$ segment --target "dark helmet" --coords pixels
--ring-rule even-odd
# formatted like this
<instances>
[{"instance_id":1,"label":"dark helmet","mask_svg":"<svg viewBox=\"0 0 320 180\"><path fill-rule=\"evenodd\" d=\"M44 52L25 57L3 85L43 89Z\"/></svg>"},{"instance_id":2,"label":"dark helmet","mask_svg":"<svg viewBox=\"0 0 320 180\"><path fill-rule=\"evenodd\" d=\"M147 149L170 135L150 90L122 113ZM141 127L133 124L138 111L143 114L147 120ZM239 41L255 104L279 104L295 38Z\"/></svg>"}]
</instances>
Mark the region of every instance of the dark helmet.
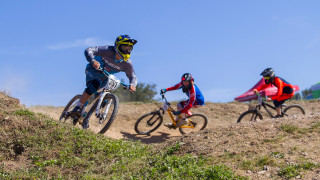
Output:
<instances>
[{"instance_id":1,"label":"dark helmet","mask_svg":"<svg viewBox=\"0 0 320 180\"><path fill-rule=\"evenodd\" d=\"M184 86L182 82L182 88L183 92L188 92L188 90L192 87L194 80L191 74L190 73L187 73L183 74L183 75L181 79L181 81L189 81L189 85L188 86Z\"/></svg>"},{"instance_id":2,"label":"dark helmet","mask_svg":"<svg viewBox=\"0 0 320 180\"><path fill-rule=\"evenodd\" d=\"M115 50L125 62L126 61L130 58L131 51L133 47L137 42L137 40L133 39L128 35L122 35L118 36L115 42ZM132 48L130 48L126 50L122 50L124 49L120 46L124 46L122 45L126 45Z\"/></svg>"},{"instance_id":3,"label":"dark helmet","mask_svg":"<svg viewBox=\"0 0 320 180\"><path fill-rule=\"evenodd\" d=\"M259 75L262 75L264 78L266 84L268 84L275 78L275 74L273 69L271 68L267 68Z\"/></svg>"}]
</instances>

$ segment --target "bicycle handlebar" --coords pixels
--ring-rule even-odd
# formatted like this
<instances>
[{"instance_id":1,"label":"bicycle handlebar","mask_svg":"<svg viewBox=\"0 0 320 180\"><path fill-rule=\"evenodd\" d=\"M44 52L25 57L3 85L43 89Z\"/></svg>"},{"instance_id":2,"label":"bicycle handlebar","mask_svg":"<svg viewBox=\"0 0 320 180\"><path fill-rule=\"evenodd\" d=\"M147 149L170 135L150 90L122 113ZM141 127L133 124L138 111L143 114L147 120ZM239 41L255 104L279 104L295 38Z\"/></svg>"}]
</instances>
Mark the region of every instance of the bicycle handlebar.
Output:
<instances>
[{"instance_id":1,"label":"bicycle handlebar","mask_svg":"<svg viewBox=\"0 0 320 180\"><path fill-rule=\"evenodd\" d=\"M263 97L257 92L254 93L258 96L258 100L259 98L266 101L267 101L267 97Z\"/></svg>"},{"instance_id":2,"label":"bicycle handlebar","mask_svg":"<svg viewBox=\"0 0 320 180\"><path fill-rule=\"evenodd\" d=\"M103 72L102 73L107 77L109 77L110 73L108 72L104 69L100 67L96 70ZM124 82L120 82L123 87L123 89L130 90L130 85L125 84Z\"/></svg>"},{"instance_id":3,"label":"bicycle handlebar","mask_svg":"<svg viewBox=\"0 0 320 180\"><path fill-rule=\"evenodd\" d=\"M164 93L160 93L160 94L162 97L163 100L164 98L165 103L169 105L170 108L174 111L175 111L171 106L171 105L167 100Z\"/></svg>"}]
</instances>

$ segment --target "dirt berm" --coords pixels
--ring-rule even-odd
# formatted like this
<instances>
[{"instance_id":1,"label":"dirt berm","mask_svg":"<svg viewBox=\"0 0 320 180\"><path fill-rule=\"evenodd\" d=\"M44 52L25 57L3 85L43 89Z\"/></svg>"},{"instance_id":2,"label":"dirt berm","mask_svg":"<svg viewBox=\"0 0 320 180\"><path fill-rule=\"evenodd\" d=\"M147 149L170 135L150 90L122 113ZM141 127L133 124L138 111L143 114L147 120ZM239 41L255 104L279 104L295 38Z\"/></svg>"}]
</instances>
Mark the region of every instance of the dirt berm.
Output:
<instances>
[{"instance_id":1,"label":"dirt berm","mask_svg":"<svg viewBox=\"0 0 320 180\"><path fill-rule=\"evenodd\" d=\"M144 143L151 144L157 147L172 146L178 145L180 149L174 152L178 155L186 153L199 156L203 156L213 158L216 164L224 164L232 168L237 174L247 176L253 179L279 179L279 173L281 168L289 166L302 168L298 165L309 163L315 168L304 169L296 178L309 179L320 179L320 100L312 100L310 101L290 101L286 104L299 104L304 107L306 111L306 115L302 115L276 119L270 119L266 118L258 122L246 123L236 123L240 114L248 109L248 104L235 102L229 103L208 103L204 106L198 109L193 109L193 113L199 112L204 114L208 117L209 121L207 128L203 131L182 136L178 130L172 130L162 126L149 136L145 136L137 135L134 130L134 124L140 116L153 110L158 109L161 103L121 103L117 117L115 121L105 135L112 138L119 139L139 140ZM48 115L57 121L64 107L42 106L35 106L28 109L35 112ZM1 110L9 109L13 106L19 106L19 100L7 97L0 92L0 106ZM164 121L169 123L169 118L166 114Z\"/></svg>"}]
</instances>

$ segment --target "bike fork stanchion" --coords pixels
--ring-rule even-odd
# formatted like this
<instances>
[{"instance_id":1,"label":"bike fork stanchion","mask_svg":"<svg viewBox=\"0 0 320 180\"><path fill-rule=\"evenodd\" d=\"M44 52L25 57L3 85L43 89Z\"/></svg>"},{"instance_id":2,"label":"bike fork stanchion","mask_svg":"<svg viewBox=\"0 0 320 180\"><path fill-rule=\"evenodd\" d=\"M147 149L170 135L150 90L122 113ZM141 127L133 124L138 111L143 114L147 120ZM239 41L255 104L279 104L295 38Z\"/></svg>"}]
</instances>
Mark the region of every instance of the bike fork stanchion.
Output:
<instances>
[{"instance_id":1,"label":"bike fork stanchion","mask_svg":"<svg viewBox=\"0 0 320 180\"><path fill-rule=\"evenodd\" d=\"M111 105L113 100L111 99L107 102L107 106L105 110L102 115L102 120L105 120L106 116L107 118L107 113L109 109L110 105Z\"/></svg>"},{"instance_id":2,"label":"bike fork stanchion","mask_svg":"<svg viewBox=\"0 0 320 180\"><path fill-rule=\"evenodd\" d=\"M99 117L99 110L103 100L105 96L108 92L102 92L100 95L100 96L96 109L96 116Z\"/></svg>"}]
</instances>

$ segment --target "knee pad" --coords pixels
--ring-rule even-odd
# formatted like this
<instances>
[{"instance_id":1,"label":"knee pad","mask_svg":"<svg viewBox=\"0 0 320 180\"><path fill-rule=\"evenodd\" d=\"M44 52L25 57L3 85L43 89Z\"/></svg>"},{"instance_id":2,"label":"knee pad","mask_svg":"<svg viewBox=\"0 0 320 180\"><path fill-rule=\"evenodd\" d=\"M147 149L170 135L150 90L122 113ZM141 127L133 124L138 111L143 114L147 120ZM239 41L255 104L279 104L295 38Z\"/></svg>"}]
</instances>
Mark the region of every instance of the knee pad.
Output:
<instances>
[{"instance_id":1,"label":"knee pad","mask_svg":"<svg viewBox=\"0 0 320 180\"><path fill-rule=\"evenodd\" d=\"M89 81L87 84L87 88L86 86L85 92L89 95L91 95L95 93L96 91L97 93L97 91L100 86L100 82L97 80L91 80L93 81Z\"/></svg>"}]
</instances>

